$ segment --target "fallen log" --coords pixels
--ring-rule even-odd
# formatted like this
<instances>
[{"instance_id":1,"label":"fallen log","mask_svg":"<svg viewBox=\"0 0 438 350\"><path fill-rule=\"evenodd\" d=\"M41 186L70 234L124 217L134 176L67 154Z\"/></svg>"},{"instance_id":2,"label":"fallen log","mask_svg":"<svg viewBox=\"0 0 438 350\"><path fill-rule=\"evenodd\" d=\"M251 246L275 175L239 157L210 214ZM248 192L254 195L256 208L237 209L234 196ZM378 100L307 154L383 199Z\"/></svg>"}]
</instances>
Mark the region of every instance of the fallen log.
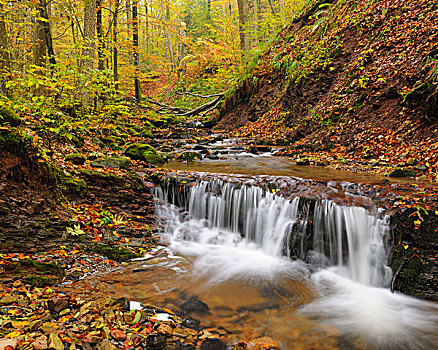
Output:
<instances>
[{"instance_id":1,"label":"fallen log","mask_svg":"<svg viewBox=\"0 0 438 350\"><path fill-rule=\"evenodd\" d=\"M178 95L186 95L203 98L210 98L214 97L216 98L191 110L184 108L176 107L164 104L153 99L149 97L145 98L148 102L159 107L155 112L163 114L164 113L168 113L172 114L176 116L188 117L192 117L198 115L204 116L216 108L225 94L226 92L209 95L201 95L188 92L174 92Z\"/></svg>"}]
</instances>

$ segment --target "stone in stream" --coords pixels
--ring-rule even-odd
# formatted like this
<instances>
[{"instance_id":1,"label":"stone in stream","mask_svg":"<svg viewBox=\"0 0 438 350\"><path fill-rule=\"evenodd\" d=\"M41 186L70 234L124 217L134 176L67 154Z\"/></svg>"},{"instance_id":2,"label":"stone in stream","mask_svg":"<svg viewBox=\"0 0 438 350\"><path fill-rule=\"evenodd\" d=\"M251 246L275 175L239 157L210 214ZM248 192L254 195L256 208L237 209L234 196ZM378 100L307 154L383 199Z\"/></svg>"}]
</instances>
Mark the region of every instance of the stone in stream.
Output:
<instances>
[{"instance_id":1,"label":"stone in stream","mask_svg":"<svg viewBox=\"0 0 438 350\"><path fill-rule=\"evenodd\" d=\"M215 338L210 338L205 340L204 340L201 346L201 350L226 350L227 348L226 344L219 339Z\"/></svg>"},{"instance_id":2,"label":"stone in stream","mask_svg":"<svg viewBox=\"0 0 438 350\"><path fill-rule=\"evenodd\" d=\"M279 350L280 348L278 343L272 339L268 337L262 337L250 341L250 342L246 343L246 349L251 350Z\"/></svg>"},{"instance_id":3,"label":"stone in stream","mask_svg":"<svg viewBox=\"0 0 438 350\"><path fill-rule=\"evenodd\" d=\"M389 176L390 177L396 178L405 177L414 177L418 174L417 173L415 170L409 169L396 169L390 173Z\"/></svg>"},{"instance_id":4,"label":"stone in stream","mask_svg":"<svg viewBox=\"0 0 438 350\"><path fill-rule=\"evenodd\" d=\"M126 311L130 311L130 303L129 299L125 297L120 297L122 298L117 299L117 304L119 304L125 312Z\"/></svg>"},{"instance_id":5,"label":"stone in stream","mask_svg":"<svg viewBox=\"0 0 438 350\"><path fill-rule=\"evenodd\" d=\"M151 350L164 350L166 347L167 342L166 341L165 337L155 334L151 334L147 337L146 342L146 349Z\"/></svg>"},{"instance_id":6,"label":"stone in stream","mask_svg":"<svg viewBox=\"0 0 438 350\"><path fill-rule=\"evenodd\" d=\"M62 310L67 308L69 305L69 299L67 298L51 297L47 302L48 309L52 312L54 312L58 313Z\"/></svg>"},{"instance_id":7,"label":"stone in stream","mask_svg":"<svg viewBox=\"0 0 438 350\"><path fill-rule=\"evenodd\" d=\"M199 328L200 322L199 320L192 318L188 318L183 320L182 325L185 327L197 330Z\"/></svg>"},{"instance_id":8,"label":"stone in stream","mask_svg":"<svg viewBox=\"0 0 438 350\"><path fill-rule=\"evenodd\" d=\"M186 314L194 313L201 314L205 314L209 312L209 308L208 305L201 301L196 299L194 300L190 300L185 302L180 306L182 311Z\"/></svg>"},{"instance_id":9,"label":"stone in stream","mask_svg":"<svg viewBox=\"0 0 438 350\"><path fill-rule=\"evenodd\" d=\"M200 152L190 151L186 151L181 153L177 156L178 161L179 160L201 160L203 157L201 153Z\"/></svg>"},{"instance_id":10,"label":"stone in stream","mask_svg":"<svg viewBox=\"0 0 438 350\"><path fill-rule=\"evenodd\" d=\"M307 158L301 158L297 160L296 161L296 165L302 166L306 165L310 165L310 160Z\"/></svg>"}]
</instances>

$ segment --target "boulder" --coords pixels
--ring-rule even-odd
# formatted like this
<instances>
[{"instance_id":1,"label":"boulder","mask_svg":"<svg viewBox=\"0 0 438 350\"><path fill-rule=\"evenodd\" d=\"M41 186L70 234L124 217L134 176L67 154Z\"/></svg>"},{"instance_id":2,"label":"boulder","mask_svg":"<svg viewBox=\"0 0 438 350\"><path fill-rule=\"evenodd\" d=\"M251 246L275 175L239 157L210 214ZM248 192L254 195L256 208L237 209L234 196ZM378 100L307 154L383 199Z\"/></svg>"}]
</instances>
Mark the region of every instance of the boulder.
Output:
<instances>
[{"instance_id":1,"label":"boulder","mask_svg":"<svg viewBox=\"0 0 438 350\"><path fill-rule=\"evenodd\" d=\"M297 160L296 161L296 165L302 166L306 165L310 165L310 160L307 158L301 158Z\"/></svg>"},{"instance_id":2,"label":"boulder","mask_svg":"<svg viewBox=\"0 0 438 350\"><path fill-rule=\"evenodd\" d=\"M390 177L396 178L407 177L414 177L418 174L417 173L415 170L411 169L396 169L390 173L389 176Z\"/></svg>"},{"instance_id":3,"label":"boulder","mask_svg":"<svg viewBox=\"0 0 438 350\"><path fill-rule=\"evenodd\" d=\"M113 168L126 169L130 167L131 165L131 161L128 157L118 156L112 156L105 158L101 158L94 160L91 164L92 167L99 168L105 168L103 167Z\"/></svg>"},{"instance_id":4,"label":"boulder","mask_svg":"<svg viewBox=\"0 0 438 350\"><path fill-rule=\"evenodd\" d=\"M70 154L66 156L65 160L70 162L75 165L82 165L85 163L86 159L87 158L83 155L79 153L73 153L75 154Z\"/></svg>"},{"instance_id":5,"label":"boulder","mask_svg":"<svg viewBox=\"0 0 438 350\"><path fill-rule=\"evenodd\" d=\"M227 348L226 344L222 341L220 339L214 338L210 338L205 340L204 340L202 344L201 345L201 350L226 350Z\"/></svg>"},{"instance_id":6,"label":"boulder","mask_svg":"<svg viewBox=\"0 0 438 350\"><path fill-rule=\"evenodd\" d=\"M16 126L20 125L22 121L20 117L9 107L5 105L1 105L0 108L0 125L5 125Z\"/></svg>"},{"instance_id":7,"label":"boulder","mask_svg":"<svg viewBox=\"0 0 438 350\"><path fill-rule=\"evenodd\" d=\"M37 350L43 350L48 348L48 341L46 336L44 335L42 335L35 339L35 340L33 344L34 349Z\"/></svg>"},{"instance_id":8,"label":"boulder","mask_svg":"<svg viewBox=\"0 0 438 350\"><path fill-rule=\"evenodd\" d=\"M209 308L208 305L203 302L199 300L190 300L185 302L181 305L181 307L182 311L186 314L193 313L202 314L200 315L205 314L209 312Z\"/></svg>"},{"instance_id":9,"label":"boulder","mask_svg":"<svg viewBox=\"0 0 438 350\"><path fill-rule=\"evenodd\" d=\"M125 151L125 155L132 159L141 160L153 164L161 164L165 163L163 157L159 154L157 150L148 144L140 143L133 143L128 146Z\"/></svg>"},{"instance_id":10,"label":"boulder","mask_svg":"<svg viewBox=\"0 0 438 350\"><path fill-rule=\"evenodd\" d=\"M192 151L187 151L180 153L177 157L178 160L201 160L203 157L201 153Z\"/></svg>"}]
</instances>

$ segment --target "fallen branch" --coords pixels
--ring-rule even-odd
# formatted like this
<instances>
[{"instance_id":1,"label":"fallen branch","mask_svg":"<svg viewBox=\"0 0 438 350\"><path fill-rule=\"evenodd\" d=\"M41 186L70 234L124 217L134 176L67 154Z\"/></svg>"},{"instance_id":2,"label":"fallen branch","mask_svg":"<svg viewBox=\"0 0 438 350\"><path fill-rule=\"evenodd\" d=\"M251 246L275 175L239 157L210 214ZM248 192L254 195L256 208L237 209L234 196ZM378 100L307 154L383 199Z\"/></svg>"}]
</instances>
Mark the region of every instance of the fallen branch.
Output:
<instances>
[{"instance_id":1,"label":"fallen branch","mask_svg":"<svg viewBox=\"0 0 438 350\"><path fill-rule=\"evenodd\" d=\"M191 110L185 108L181 108L172 106L156 101L149 97L146 98L148 102L159 107L155 112L162 114L165 113L170 113L176 116L191 117L202 113L202 117L216 108L225 94L225 92L216 94L208 95L200 95L187 92L180 93L175 91L176 94L181 95L188 95L196 97L207 98L216 97L216 98Z\"/></svg>"},{"instance_id":2,"label":"fallen branch","mask_svg":"<svg viewBox=\"0 0 438 350\"><path fill-rule=\"evenodd\" d=\"M181 96L186 95L192 96L194 97L207 98L223 96L224 94L225 93L220 93L208 95L202 95L189 92L180 92L174 91L174 93Z\"/></svg>"},{"instance_id":3,"label":"fallen branch","mask_svg":"<svg viewBox=\"0 0 438 350\"><path fill-rule=\"evenodd\" d=\"M402 261L394 275L392 280L390 289L391 293L394 293L395 285L396 280L402 269L408 260L408 258L404 257L403 261Z\"/></svg>"}]
</instances>

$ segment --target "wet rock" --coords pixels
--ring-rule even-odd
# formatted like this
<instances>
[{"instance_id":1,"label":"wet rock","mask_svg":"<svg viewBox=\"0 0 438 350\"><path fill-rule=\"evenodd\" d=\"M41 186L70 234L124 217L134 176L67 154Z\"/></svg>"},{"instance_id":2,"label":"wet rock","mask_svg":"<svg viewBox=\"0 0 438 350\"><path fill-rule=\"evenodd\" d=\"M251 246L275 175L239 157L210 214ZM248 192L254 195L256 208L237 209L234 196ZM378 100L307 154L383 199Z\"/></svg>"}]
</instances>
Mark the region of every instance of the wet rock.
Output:
<instances>
[{"instance_id":1,"label":"wet rock","mask_svg":"<svg viewBox=\"0 0 438 350\"><path fill-rule=\"evenodd\" d=\"M43 350L48 348L48 341L46 336L44 335L39 336L41 337L36 338L33 344L34 349L37 350Z\"/></svg>"},{"instance_id":2,"label":"wet rock","mask_svg":"<svg viewBox=\"0 0 438 350\"><path fill-rule=\"evenodd\" d=\"M184 302L181 306L181 310L186 314L194 313L201 314L205 314L209 312L209 308L208 305L203 302L199 300L191 300Z\"/></svg>"},{"instance_id":3,"label":"wet rock","mask_svg":"<svg viewBox=\"0 0 438 350\"><path fill-rule=\"evenodd\" d=\"M269 301L267 302L259 303L241 307L236 310L239 312L239 313L247 311L254 312L259 312L268 309L273 309L278 307L279 306L278 303Z\"/></svg>"},{"instance_id":4,"label":"wet rock","mask_svg":"<svg viewBox=\"0 0 438 350\"><path fill-rule=\"evenodd\" d=\"M51 333L48 341L49 345L48 346L49 350L64 350L64 346L58 334L54 333Z\"/></svg>"},{"instance_id":5,"label":"wet rock","mask_svg":"<svg viewBox=\"0 0 438 350\"><path fill-rule=\"evenodd\" d=\"M179 160L201 160L203 157L201 153L200 152L190 151L186 151L181 153L177 156L178 161Z\"/></svg>"},{"instance_id":6,"label":"wet rock","mask_svg":"<svg viewBox=\"0 0 438 350\"><path fill-rule=\"evenodd\" d=\"M148 336L146 340L146 349L151 350L164 350L166 347L166 338L160 335L152 334Z\"/></svg>"},{"instance_id":7,"label":"wet rock","mask_svg":"<svg viewBox=\"0 0 438 350\"><path fill-rule=\"evenodd\" d=\"M75 165L82 165L85 163L86 159L86 158L83 154L77 153L73 153L75 154L70 154L65 157L65 160L70 162Z\"/></svg>"},{"instance_id":8,"label":"wet rock","mask_svg":"<svg viewBox=\"0 0 438 350\"><path fill-rule=\"evenodd\" d=\"M226 350L227 348L226 344L219 339L215 338L212 338L204 340L201 346L201 350Z\"/></svg>"},{"instance_id":9,"label":"wet rock","mask_svg":"<svg viewBox=\"0 0 438 350\"><path fill-rule=\"evenodd\" d=\"M61 311L62 310L67 308L69 304L69 299L67 298L51 297L47 302L48 309L52 312L56 312L57 313Z\"/></svg>"},{"instance_id":10,"label":"wet rock","mask_svg":"<svg viewBox=\"0 0 438 350\"><path fill-rule=\"evenodd\" d=\"M115 350L117 349L110 341L106 339L101 342L96 346L97 350Z\"/></svg>"},{"instance_id":11,"label":"wet rock","mask_svg":"<svg viewBox=\"0 0 438 350\"><path fill-rule=\"evenodd\" d=\"M310 165L310 160L307 158L301 158L297 160L296 161L296 165L302 166L309 165Z\"/></svg>"},{"instance_id":12,"label":"wet rock","mask_svg":"<svg viewBox=\"0 0 438 350\"><path fill-rule=\"evenodd\" d=\"M2 338L4 339L0 339L0 349L2 350L8 348L6 347L11 347L12 349L16 349L18 345L18 343L17 339L10 339Z\"/></svg>"},{"instance_id":13,"label":"wet rock","mask_svg":"<svg viewBox=\"0 0 438 350\"><path fill-rule=\"evenodd\" d=\"M199 328L200 322L199 320L192 318L186 318L188 319L184 319L182 323L183 326L188 328L195 329L195 330Z\"/></svg>"},{"instance_id":14,"label":"wet rock","mask_svg":"<svg viewBox=\"0 0 438 350\"><path fill-rule=\"evenodd\" d=\"M112 330L111 333L110 333L113 338L120 341L123 341L127 339L127 335L121 330L116 328Z\"/></svg>"},{"instance_id":15,"label":"wet rock","mask_svg":"<svg viewBox=\"0 0 438 350\"><path fill-rule=\"evenodd\" d=\"M121 306L124 311L130 311L130 303L129 299L125 297L122 297L116 300L116 302Z\"/></svg>"},{"instance_id":16,"label":"wet rock","mask_svg":"<svg viewBox=\"0 0 438 350\"><path fill-rule=\"evenodd\" d=\"M160 334L164 334L162 335L168 336L172 335L173 331L173 330L172 326L168 323L164 323L164 322L158 326L157 331Z\"/></svg>"},{"instance_id":17,"label":"wet rock","mask_svg":"<svg viewBox=\"0 0 438 350\"><path fill-rule=\"evenodd\" d=\"M127 157L112 156L110 157L97 159L92 162L90 166L97 168L105 168L126 169L130 167L131 165L131 160Z\"/></svg>"},{"instance_id":18,"label":"wet rock","mask_svg":"<svg viewBox=\"0 0 438 350\"><path fill-rule=\"evenodd\" d=\"M389 176L390 177L396 178L407 177L414 177L418 174L417 173L415 170L409 169L396 169L390 173Z\"/></svg>"},{"instance_id":19,"label":"wet rock","mask_svg":"<svg viewBox=\"0 0 438 350\"><path fill-rule=\"evenodd\" d=\"M248 350L279 350L280 348L278 343L272 339L268 337L263 337L252 340L246 344Z\"/></svg>"},{"instance_id":20,"label":"wet rock","mask_svg":"<svg viewBox=\"0 0 438 350\"><path fill-rule=\"evenodd\" d=\"M162 156L158 152L155 148L148 144L139 143L135 143L129 145L125 151L125 155L132 159L141 160L153 164L162 164L165 162Z\"/></svg>"}]
</instances>

